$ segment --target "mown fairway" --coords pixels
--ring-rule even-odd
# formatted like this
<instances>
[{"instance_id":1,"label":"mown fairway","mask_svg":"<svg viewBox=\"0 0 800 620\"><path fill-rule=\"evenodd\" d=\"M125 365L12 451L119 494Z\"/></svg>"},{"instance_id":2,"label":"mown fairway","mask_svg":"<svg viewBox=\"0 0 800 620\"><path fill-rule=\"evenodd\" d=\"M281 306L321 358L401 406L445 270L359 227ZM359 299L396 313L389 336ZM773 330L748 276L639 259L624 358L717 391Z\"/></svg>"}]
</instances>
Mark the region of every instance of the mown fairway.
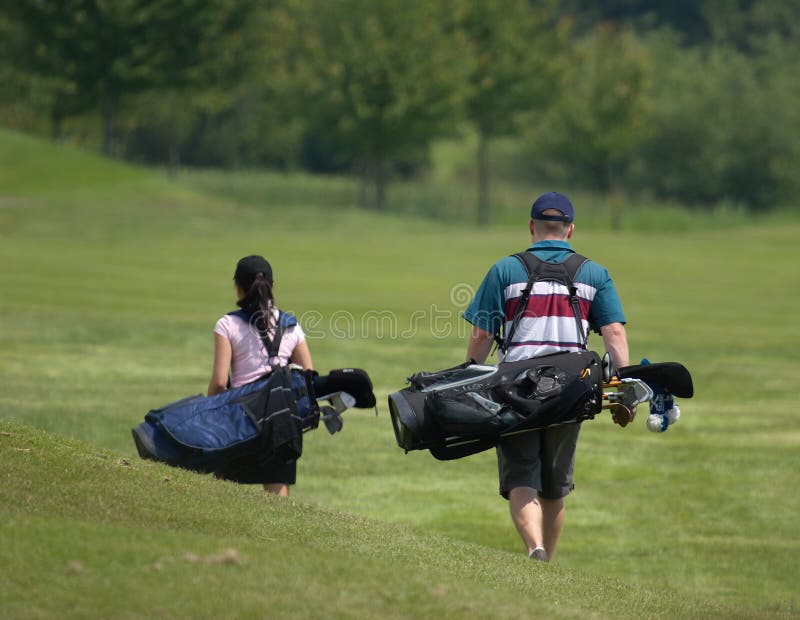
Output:
<instances>
[{"instance_id":1,"label":"mown fairway","mask_svg":"<svg viewBox=\"0 0 800 620\"><path fill-rule=\"evenodd\" d=\"M800 309L798 222L672 234L576 230L575 247L610 268L625 303L633 358L682 361L694 372L696 397L682 402L681 422L663 436L646 432L643 415L623 431L603 417L584 425L564 535L554 565L533 565L525 560L497 489L493 452L442 464L426 453L403 454L395 445L385 400L413 371L451 366L464 358L466 328L458 313L492 261L527 244L524 203L519 227L480 232L471 228L326 206L324 186L315 198L273 198L266 182L263 197L241 203L207 194L181 183L2 132L0 136L0 388L0 520L3 524L1 605L10 617L144 617L247 616L271 609L281 616L468 616L643 617L772 616L798 614L800 438L795 405L799 362L795 321ZM274 266L279 305L303 319L318 370L355 365L369 370L377 387L380 412L348 411L343 432L333 438L323 430L308 435L293 500L282 503L260 492L138 461L129 431L150 408L205 389L210 370L213 322L233 306L232 269L239 256L264 253ZM181 560L189 550L207 559L225 547L235 547L245 559L232 565ZM140 602L152 593L152 608Z\"/></svg>"}]
</instances>

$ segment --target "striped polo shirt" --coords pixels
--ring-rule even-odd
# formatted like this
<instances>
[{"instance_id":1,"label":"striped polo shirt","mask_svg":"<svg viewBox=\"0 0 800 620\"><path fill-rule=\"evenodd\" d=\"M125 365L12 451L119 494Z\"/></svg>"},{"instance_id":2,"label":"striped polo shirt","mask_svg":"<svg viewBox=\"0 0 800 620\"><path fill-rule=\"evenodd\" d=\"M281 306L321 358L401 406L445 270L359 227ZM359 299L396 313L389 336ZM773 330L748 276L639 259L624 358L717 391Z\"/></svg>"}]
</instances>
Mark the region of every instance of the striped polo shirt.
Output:
<instances>
[{"instance_id":1,"label":"striped polo shirt","mask_svg":"<svg viewBox=\"0 0 800 620\"><path fill-rule=\"evenodd\" d=\"M561 351L574 351L584 349L569 300L569 291L565 285L549 281L535 283L523 315L516 328L513 340L501 361L514 361ZM521 262L512 255L498 261L491 267L463 316L470 323L492 334L498 333L502 324L507 334L519 303L521 294L527 283L527 273ZM613 282L606 269L592 261L587 261L579 268L574 280L579 300L581 318L584 334L615 322L626 323L620 300ZM528 248L541 260L552 263L565 262L574 251L566 241L547 240L538 242Z\"/></svg>"}]
</instances>

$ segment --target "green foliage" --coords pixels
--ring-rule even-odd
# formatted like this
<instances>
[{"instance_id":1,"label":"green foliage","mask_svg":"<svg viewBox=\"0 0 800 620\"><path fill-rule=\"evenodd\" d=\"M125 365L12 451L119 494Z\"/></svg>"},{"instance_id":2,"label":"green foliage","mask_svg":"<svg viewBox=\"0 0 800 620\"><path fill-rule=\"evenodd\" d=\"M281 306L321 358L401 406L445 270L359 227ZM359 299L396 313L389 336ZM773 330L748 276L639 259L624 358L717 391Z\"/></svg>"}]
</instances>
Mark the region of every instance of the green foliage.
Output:
<instances>
[{"instance_id":1,"label":"green foliage","mask_svg":"<svg viewBox=\"0 0 800 620\"><path fill-rule=\"evenodd\" d=\"M777 37L786 42L797 42L800 31L800 2L796 0L747 0L731 3L724 0L706 0L699 8L709 25L709 44L735 49L748 55L759 52L770 39Z\"/></svg>"},{"instance_id":2,"label":"green foliage","mask_svg":"<svg viewBox=\"0 0 800 620\"><path fill-rule=\"evenodd\" d=\"M213 2L188 0L178 3L155 0L121 0L113 2L98 2L94 0L68 0L64 2L35 2L9 4L6 11L25 33L18 50L20 61L36 74L58 80L55 116L61 117L92 109L101 101L105 120L105 147L107 155L113 153L119 104L125 97L158 88L184 88L216 75L208 67L224 64L227 56L236 53L229 34L240 28L249 0L217 0Z\"/></svg>"},{"instance_id":3,"label":"green foliage","mask_svg":"<svg viewBox=\"0 0 800 620\"><path fill-rule=\"evenodd\" d=\"M631 183L652 188L656 193L691 204L727 201L761 209L792 201L800 188L794 171L800 163L800 150L792 128L800 128L800 116L794 103L800 95L793 68L800 59L800 47L774 39L760 56L754 59L732 49L715 47L705 52L693 49L677 50L672 43L655 40L651 42L657 68L653 94L652 133L642 146L642 161Z\"/></svg>"},{"instance_id":4,"label":"green foliage","mask_svg":"<svg viewBox=\"0 0 800 620\"><path fill-rule=\"evenodd\" d=\"M459 11L458 25L463 31L474 59L469 77L468 97L466 104L467 117L477 128L480 133L488 137L500 137L514 132L518 128L519 112L543 110L552 100L556 79L554 66L566 40L554 26L551 14L552 8L545 3L535 9L524 0L499 3L464 2Z\"/></svg>"},{"instance_id":5,"label":"green foliage","mask_svg":"<svg viewBox=\"0 0 800 620\"><path fill-rule=\"evenodd\" d=\"M490 187L501 168L503 178L525 188L547 185L608 193L617 226L622 226L620 205L625 197L700 205L743 205L749 209L791 208L800 189L800 146L792 138L800 129L796 67L800 59L800 0L660 2L645 0L587 2L578 0L484 2L452 0L442 2L349 0L331 2L228 0L166 2L162 0L0 2L0 123L90 146L140 162L204 167L298 169L360 175L359 203L391 206L387 184L403 178L403 200L421 200L408 210L444 217L473 218L469 205L478 203L478 223L504 221L506 187ZM478 189L452 189L463 203L456 209L426 199L425 179L442 177L432 166L431 143L458 135L475 160L455 182ZM424 186L412 188L407 179L419 180Z\"/></svg>"},{"instance_id":6,"label":"green foliage","mask_svg":"<svg viewBox=\"0 0 800 620\"><path fill-rule=\"evenodd\" d=\"M20 63L16 59L22 38L22 34L14 21L0 9L0 124L28 130L38 130L46 133L49 112L52 105L51 83L21 69Z\"/></svg>"},{"instance_id":7,"label":"green foliage","mask_svg":"<svg viewBox=\"0 0 800 620\"><path fill-rule=\"evenodd\" d=\"M621 30L611 24L602 24L595 29L591 36L577 44L561 76L560 100L544 118L537 130L537 144L573 174L583 177L583 182L604 191L616 190L619 178L630 163L631 153L635 146L645 138L648 129L649 89L652 78L649 55L631 32Z\"/></svg>"},{"instance_id":8,"label":"green foliage","mask_svg":"<svg viewBox=\"0 0 800 620\"><path fill-rule=\"evenodd\" d=\"M356 163L375 184L374 204L380 208L384 206L389 164L426 147L432 138L453 130L462 93L460 87L467 69L458 32L453 26L449 3L397 0L376 3L369 0L342 0L338 2L310 4L299 0L284 2L272 15L273 35L278 41L294 105L304 108L309 124L322 141L336 143L339 155Z\"/></svg>"},{"instance_id":9,"label":"green foliage","mask_svg":"<svg viewBox=\"0 0 800 620\"><path fill-rule=\"evenodd\" d=\"M466 90L468 94L465 105L467 118L477 129L479 141L477 153L478 199L477 223L482 226L489 223L490 200L489 193L489 143L494 138L510 134L520 127L519 118L522 112L532 114L544 110L554 98L556 77L555 72L556 59L566 38L553 24L551 3L542 3L534 9L526 0L517 0L510 2L496 3L465 2L460 7L458 24L470 45L472 68Z\"/></svg>"},{"instance_id":10,"label":"green foliage","mask_svg":"<svg viewBox=\"0 0 800 620\"><path fill-rule=\"evenodd\" d=\"M576 21L576 29L580 32L589 32L599 22L612 21L639 31L645 31L653 29L668 29L679 33L682 41L692 44L699 44L707 41L711 36L708 20L709 14L713 17L714 11L706 8L714 1L704 0L673 0L666 2L659 0L561 0L558 4L560 13ZM734 8L732 3L728 2L714 8L727 13Z\"/></svg>"}]
</instances>

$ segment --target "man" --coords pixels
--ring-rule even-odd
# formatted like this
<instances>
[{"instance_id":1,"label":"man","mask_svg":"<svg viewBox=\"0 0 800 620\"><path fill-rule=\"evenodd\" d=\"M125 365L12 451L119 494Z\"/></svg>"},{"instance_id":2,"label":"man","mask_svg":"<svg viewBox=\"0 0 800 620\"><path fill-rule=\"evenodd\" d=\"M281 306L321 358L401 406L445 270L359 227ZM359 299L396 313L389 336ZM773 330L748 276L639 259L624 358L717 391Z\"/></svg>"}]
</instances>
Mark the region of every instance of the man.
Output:
<instances>
[{"instance_id":1,"label":"man","mask_svg":"<svg viewBox=\"0 0 800 620\"><path fill-rule=\"evenodd\" d=\"M574 461L580 423L555 426L504 438L497 447L500 494L508 500L512 520L532 559L547 561L553 557L564 521L564 497L572 491ZM582 330L569 303L558 303L569 294L564 286L556 282L540 281L531 293L526 310L518 322L505 352L498 353L502 361L514 361L560 351L580 350L587 348L580 332L588 335L590 327L599 331L616 368L629 365L629 357L624 316L618 295L606 268L587 260L574 275L580 303ZM483 364L502 325L506 335L513 319L513 310L528 279L525 268L519 260L512 256L500 260L492 266L463 316L473 326L466 357ZM563 263L574 253L568 242L574 231L574 207L566 196L551 191L539 197L532 205L529 227L533 245L527 250L542 260L551 263ZM623 425L628 421L614 420Z\"/></svg>"}]
</instances>

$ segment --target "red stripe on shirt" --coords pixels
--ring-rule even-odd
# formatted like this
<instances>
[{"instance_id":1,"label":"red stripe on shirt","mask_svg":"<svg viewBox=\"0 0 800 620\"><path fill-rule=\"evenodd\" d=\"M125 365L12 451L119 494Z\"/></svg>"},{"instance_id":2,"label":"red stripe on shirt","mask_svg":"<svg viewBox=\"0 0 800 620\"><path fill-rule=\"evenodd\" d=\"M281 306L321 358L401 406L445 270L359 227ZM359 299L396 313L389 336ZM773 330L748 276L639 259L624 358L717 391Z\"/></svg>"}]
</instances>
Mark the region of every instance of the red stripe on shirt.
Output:
<instances>
[{"instance_id":1,"label":"red stripe on shirt","mask_svg":"<svg viewBox=\"0 0 800 620\"><path fill-rule=\"evenodd\" d=\"M532 295L529 299L523 317L533 318L544 317L573 317L574 315L569 296L565 295ZM506 320L513 320L520 302L521 297L516 297L506 301L505 308L505 314ZM585 299L579 298L580 313L582 319L588 320L588 318L591 302Z\"/></svg>"}]
</instances>

